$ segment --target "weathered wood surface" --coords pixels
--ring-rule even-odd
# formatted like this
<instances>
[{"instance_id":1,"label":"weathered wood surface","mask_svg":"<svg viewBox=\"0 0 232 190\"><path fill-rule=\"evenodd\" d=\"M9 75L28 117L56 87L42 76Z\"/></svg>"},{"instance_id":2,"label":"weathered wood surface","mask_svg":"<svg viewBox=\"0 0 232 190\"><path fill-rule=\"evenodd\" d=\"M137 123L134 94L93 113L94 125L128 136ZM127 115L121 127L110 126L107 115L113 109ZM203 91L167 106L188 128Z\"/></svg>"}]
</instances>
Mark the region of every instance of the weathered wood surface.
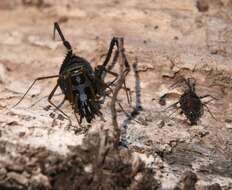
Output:
<instances>
[{"instance_id":1,"label":"weathered wood surface","mask_svg":"<svg viewBox=\"0 0 232 190\"><path fill-rule=\"evenodd\" d=\"M118 99L128 113L132 115L128 118L118 109L118 121L122 131L122 144L128 146L127 157L130 167L132 166L130 152L137 154L145 161L144 175L154 175L157 180L149 180L147 184L160 182L160 189L182 189L188 186L184 182L194 183L194 189L220 189L219 183L222 189L227 190L232 188L232 104L232 82L231 78L232 70L232 0L204 0L200 1L192 0L144 0L116 1L100 0L96 1L84 0L64 1L42 0L15 0L9 1L1 0L0 5L0 138L0 184L18 187L28 187L32 184L50 187L53 181L56 187L60 186L58 182L64 180L68 185L66 170L59 172L59 166L66 168L70 153L70 147L74 147L77 152L71 151L73 163L77 162L80 166L84 183L89 176L81 168L82 161L85 157L89 157L89 162L95 163L96 152L83 154L83 158L75 160L77 155L82 153L83 139L88 134L82 133L76 134L67 126L68 122L64 119L47 104L46 97L55 84L55 80L44 81L36 85L23 102L17 108L11 109L35 77L57 74L65 53L61 42L52 40L53 23L58 20L64 29L65 37L69 39L78 55L82 56L91 62L93 67L102 62L112 36L123 36L125 49L130 63L136 65L131 71L127 80L127 86L132 90L132 109L126 102L125 94L121 91ZM177 111L172 117L168 117L171 112L162 111L177 100L182 92L181 87L174 89L169 88L180 75L187 77L194 77L197 82L196 90L199 95L210 94L219 99L210 103L209 108L216 118L216 122L206 111L197 126L189 126L184 116ZM98 118L91 125L89 133L112 128L109 98L102 108L106 122ZM107 174L104 169L99 169L100 175L95 169L90 178L109 176L106 184L115 182L111 175L118 175L111 171ZM125 183L126 187L134 189L140 187L131 175L132 170L125 171L132 182ZM121 163L120 155L124 148L118 152L111 151L109 158ZM67 103L61 108L72 117L75 125L75 119ZM159 98L169 92L165 106L160 105ZM62 95L58 94L55 98L57 105L62 99ZM61 175L52 174L53 170ZM125 181L119 175L119 180ZM153 170L148 172L147 167Z\"/></svg>"}]
</instances>

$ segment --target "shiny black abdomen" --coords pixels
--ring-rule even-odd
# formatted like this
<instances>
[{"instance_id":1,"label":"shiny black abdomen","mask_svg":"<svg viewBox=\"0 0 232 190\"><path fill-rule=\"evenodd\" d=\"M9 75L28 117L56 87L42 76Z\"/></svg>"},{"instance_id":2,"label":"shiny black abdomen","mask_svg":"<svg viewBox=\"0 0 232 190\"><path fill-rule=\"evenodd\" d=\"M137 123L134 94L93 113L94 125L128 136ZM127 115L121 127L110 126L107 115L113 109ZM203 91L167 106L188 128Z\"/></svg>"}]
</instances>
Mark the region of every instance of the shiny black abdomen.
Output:
<instances>
[{"instance_id":1,"label":"shiny black abdomen","mask_svg":"<svg viewBox=\"0 0 232 190\"><path fill-rule=\"evenodd\" d=\"M185 115L189 120L191 123L192 124L196 124L196 123L202 115L203 113L203 106L201 101L199 97L193 92L185 92L180 98L180 106L182 110Z\"/></svg>"},{"instance_id":2,"label":"shiny black abdomen","mask_svg":"<svg viewBox=\"0 0 232 190\"><path fill-rule=\"evenodd\" d=\"M73 55L69 55L69 53L65 58L62 65L61 66L59 73L62 76L64 76L68 74L68 71L79 66L82 66L84 71L85 71L89 78L94 78L94 73L92 68L89 62L83 58L72 54ZM62 91L65 95L67 98L68 94L68 86L67 81L61 78L59 80L59 85Z\"/></svg>"}]
</instances>

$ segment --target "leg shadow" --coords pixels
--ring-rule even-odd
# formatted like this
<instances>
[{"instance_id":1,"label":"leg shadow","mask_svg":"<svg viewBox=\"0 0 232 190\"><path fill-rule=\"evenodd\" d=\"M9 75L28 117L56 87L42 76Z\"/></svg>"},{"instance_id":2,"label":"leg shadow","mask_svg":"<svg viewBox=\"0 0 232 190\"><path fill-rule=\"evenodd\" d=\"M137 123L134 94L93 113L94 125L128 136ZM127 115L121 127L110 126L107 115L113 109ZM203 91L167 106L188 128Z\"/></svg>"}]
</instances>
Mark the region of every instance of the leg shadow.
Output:
<instances>
[{"instance_id":1,"label":"leg shadow","mask_svg":"<svg viewBox=\"0 0 232 190\"><path fill-rule=\"evenodd\" d=\"M126 119L124 120L122 124L123 130L122 129L120 144L125 147L127 147L128 143L126 138L127 134L128 123L129 125L133 119L134 120L137 122L139 121L135 120L136 116L138 116L143 109L141 101L141 83L139 74L138 70L137 66L138 68L137 60L136 63L133 64L133 69L135 80L135 106L132 111L128 114Z\"/></svg>"}]
</instances>

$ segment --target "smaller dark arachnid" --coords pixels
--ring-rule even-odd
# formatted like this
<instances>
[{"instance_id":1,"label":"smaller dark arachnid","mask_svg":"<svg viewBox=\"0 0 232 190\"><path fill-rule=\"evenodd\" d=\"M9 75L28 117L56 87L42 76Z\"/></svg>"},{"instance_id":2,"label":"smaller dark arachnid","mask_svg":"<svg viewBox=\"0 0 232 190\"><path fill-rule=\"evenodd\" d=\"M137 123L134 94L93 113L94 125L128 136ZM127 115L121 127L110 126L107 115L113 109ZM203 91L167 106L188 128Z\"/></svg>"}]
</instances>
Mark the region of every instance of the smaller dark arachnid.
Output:
<instances>
[{"instance_id":1,"label":"smaller dark arachnid","mask_svg":"<svg viewBox=\"0 0 232 190\"><path fill-rule=\"evenodd\" d=\"M111 41L109 49L104 62L100 65L93 69L90 64L87 60L74 54L71 44L66 40L58 24L59 23L54 23L54 38L56 30L57 31L67 51L64 61L60 68L59 74L50 76L40 77L34 80L34 81L23 96L17 103L14 107L18 105L33 86L36 83L34 82L46 79L57 78L57 82L54 88L51 92L48 97L48 102L52 105L58 110L71 122L69 116L60 109L60 106L55 105L51 100L59 86L64 95L64 99L62 103L67 99L71 105L77 120L80 125L84 117L89 124L95 117L95 115L100 116L103 114L100 111L101 104L103 103L106 96L110 97L113 91L111 87L115 86L121 73L123 73L125 77L130 72L130 67L124 52L123 42L123 38L114 37ZM112 66L119 59L121 60L121 65L123 69L119 74L112 71ZM129 96L127 90L126 84L124 78L123 84L123 88L126 92L127 97L129 103ZM112 65L109 65L108 64L111 58L115 46L116 50L113 57ZM112 75L113 79L107 82L105 80L107 74ZM77 114L80 116L78 120Z\"/></svg>"},{"instance_id":2,"label":"smaller dark arachnid","mask_svg":"<svg viewBox=\"0 0 232 190\"><path fill-rule=\"evenodd\" d=\"M190 122L191 125L196 125L198 120L200 119L204 112L204 107L205 107L212 117L216 120L216 119L211 112L207 105L207 103L211 102L213 100L217 100L217 99L210 95L198 96L195 91L195 86L196 84L195 79L191 78L186 78L188 79L182 78L179 80L174 84L171 86L175 86L177 83L181 83L184 82L187 87L187 88L184 92L180 97L179 101L173 104L167 108L165 110L171 107L176 107L177 109L180 108L182 112ZM208 97L212 98L213 99L206 101L208 102L202 102L201 100L207 97ZM166 95L166 94L160 98L161 103L162 102ZM179 106L176 105L180 104L179 105Z\"/></svg>"}]
</instances>

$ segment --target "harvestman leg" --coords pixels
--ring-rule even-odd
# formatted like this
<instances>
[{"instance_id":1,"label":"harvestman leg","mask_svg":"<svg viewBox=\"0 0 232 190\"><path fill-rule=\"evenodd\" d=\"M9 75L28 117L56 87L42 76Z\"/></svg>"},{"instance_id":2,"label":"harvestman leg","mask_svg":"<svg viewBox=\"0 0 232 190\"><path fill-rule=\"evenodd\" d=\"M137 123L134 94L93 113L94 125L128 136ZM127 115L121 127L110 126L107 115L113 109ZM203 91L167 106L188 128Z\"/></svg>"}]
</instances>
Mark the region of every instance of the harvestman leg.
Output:
<instances>
[{"instance_id":1,"label":"harvestman leg","mask_svg":"<svg viewBox=\"0 0 232 190\"><path fill-rule=\"evenodd\" d=\"M117 49L116 48L114 56L112 60L111 65L108 65L108 69L107 67L108 70L112 70L117 62L119 55L119 50Z\"/></svg>"},{"instance_id":2,"label":"harvestman leg","mask_svg":"<svg viewBox=\"0 0 232 190\"><path fill-rule=\"evenodd\" d=\"M163 110L161 111L164 112L170 108L173 108L171 107L176 108L175 111L168 115L168 117L172 116L173 114L177 112L180 107L179 105L177 108L177 104L179 104L179 101L169 106Z\"/></svg>"},{"instance_id":3,"label":"harvestman leg","mask_svg":"<svg viewBox=\"0 0 232 190\"><path fill-rule=\"evenodd\" d=\"M81 123L82 119L82 117L80 121L75 111L74 109L74 114L79 126L82 127Z\"/></svg>"},{"instance_id":4,"label":"harvestman leg","mask_svg":"<svg viewBox=\"0 0 232 190\"><path fill-rule=\"evenodd\" d=\"M204 103L203 104L203 105L207 110L209 114L210 114L213 119L217 120L210 110L208 106L207 107L207 103L211 102L213 100L218 100L218 99L211 95L207 94L208 95L201 96L200 99L203 99L208 97L212 98L212 99Z\"/></svg>"},{"instance_id":5,"label":"harvestman leg","mask_svg":"<svg viewBox=\"0 0 232 190\"><path fill-rule=\"evenodd\" d=\"M178 107L176 107L175 111L168 115L168 117L170 117L177 112L180 107L179 105ZM173 105L174 106L175 106L180 102L178 102Z\"/></svg>"},{"instance_id":6,"label":"harvestman leg","mask_svg":"<svg viewBox=\"0 0 232 190\"><path fill-rule=\"evenodd\" d=\"M131 97L131 93L128 94L128 90L130 93L130 89L128 88L127 88L125 80L124 82L123 86L124 84L124 89L126 93L127 99L128 104L131 105L131 102L132 98ZM114 72L107 70L106 71L106 72L116 77L115 78L112 82L111 81L108 85L107 83L107 87L109 87L114 84L118 77L118 74ZM130 71L128 71L127 70L125 75L126 77L129 72Z\"/></svg>"},{"instance_id":7,"label":"harvestman leg","mask_svg":"<svg viewBox=\"0 0 232 190\"><path fill-rule=\"evenodd\" d=\"M203 105L207 110L211 116L211 117L217 121L217 120L210 110L208 106L207 105L203 103Z\"/></svg>"},{"instance_id":8,"label":"harvestman leg","mask_svg":"<svg viewBox=\"0 0 232 190\"><path fill-rule=\"evenodd\" d=\"M208 112L211 116L211 117L217 121L217 120L210 110L208 106L207 105L208 103L214 100L219 100L211 95L203 95L205 96L201 96L200 99L207 98L208 97L212 98L212 99L206 102L202 103L205 108L206 108Z\"/></svg>"},{"instance_id":9,"label":"harvestman leg","mask_svg":"<svg viewBox=\"0 0 232 190\"><path fill-rule=\"evenodd\" d=\"M66 99L65 95L63 99L59 104L59 105L56 106L59 108L63 105L66 100ZM55 111L54 109L53 111Z\"/></svg>"},{"instance_id":10,"label":"harvestman leg","mask_svg":"<svg viewBox=\"0 0 232 190\"><path fill-rule=\"evenodd\" d=\"M104 69L110 60L113 50L114 46L116 45L118 49L118 43L117 38L113 37L113 39L111 41L109 49L105 60L102 65L104 67Z\"/></svg>"},{"instance_id":11,"label":"harvestman leg","mask_svg":"<svg viewBox=\"0 0 232 190\"><path fill-rule=\"evenodd\" d=\"M57 78L61 76L59 75L50 75L52 76L40 77L38 78L33 81L33 82L25 93L22 97L13 107L13 108L16 107L20 102L21 104L21 102L32 88L37 81L48 79L53 78Z\"/></svg>"},{"instance_id":12,"label":"harvestman leg","mask_svg":"<svg viewBox=\"0 0 232 190\"><path fill-rule=\"evenodd\" d=\"M66 118L67 119L69 120L70 125L72 125L72 123L70 117L63 111L58 107L60 106L55 105L51 100L54 95L54 94L57 89L59 85L58 83L57 83L53 90L51 92L48 97L48 101L50 104L56 108L56 110L60 111Z\"/></svg>"},{"instance_id":13,"label":"harvestman leg","mask_svg":"<svg viewBox=\"0 0 232 190\"><path fill-rule=\"evenodd\" d=\"M193 80L195 85L195 79L194 78L190 78L184 79L186 78L182 77L180 79L175 82L175 83L170 86L170 88L175 88L173 87L178 86L176 85L183 82L190 88L188 89L192 89L193 91L194 89L193 90L191 86L191 82L189 81Z\"/></svg>"},{"instance_id":14,"label":"harvestman leg","mask_svg":"<svg viewBox=\"0 0 232 190\"><path fill-rule=\"evenodd\" d=\"M203 104L207 104L213 101L215 99L211 99L205 102L203 102Z\"/></svg>"},{"instance_id":15,"label":"harvestman leg","mask_svg":"<svg viewBox=\"0 0 232 190\"><path fill-rule=\"evenodd\" d=\"M122 54L123 58L124 56L125 63L124 63L126 68L125 69L124 71L125 79L128 74L130 70L130 67L127 59L123 51ZM126 81L124 79L124 83L123 81L125 90L127 96L128 104L132 105L131 104L131 97L128 93L127 89L128 89L126 85Z\"/></svg>"},{"instance_id":16,"label":"harvestman leg","mask_svg":"<svg viewBox=\"0 0 232 190\"><path fill-rule=\"evenodd\" d=\"M117 53L118 51L117 55L113 61L116 62L118 58L119 51L118 47L119 49L118 42L118 38L114 37L113 38L111 41L109 49L105 60L102 65L103 67L104 68L105 68L107 64L108 64L112 54L114 46L116 45L117 47ZM118 76L118 74L109 70L105 69L104 70L104 71L116 77L115 78L108 86L110 86L117 80ZM124 88L126 93L128 104L132 105L131 104L131 97L128 93L127 89L129 88L126 87L126 83L124 80ZM124 62L126 69L124 72L125 76L129 73L129 65L124 53L123 54L124 59L125 57L125 62Z\"/></svg>"},{"instance_id":17,"label":"harvestman leg","mask_svg":"<svg viewBox=\"0 0 232 190\"><path fill-rule=\"evenodd\" d=\"M48 96L49 95L42 97L34 102L31 106L27 107L30 108L34 107L37 103L38 103L44 99L46 98L47 100ZM57 106L60 107L61 107L65 101L65 97L64 100ZM58 94L54 94L54 96L58 96L63 94L64 93L60 93Z\"/></svg>"},{"instance_id":18,"label":"harvestman leg","mask_svg":"<svg viewBox=\"0 0 232 190\"><path fill-rule=\"evenodd\" d=\"M178 85L177 84L184 82L187 83L186 79L185 79L181 77L181 78L171 85L169 88L174 88Z\"/></svg>"},{"instance_id":19,"label":"harvestman leg","mask_svg":"<svg viewBox=\"0 0 232 190\"><path fill-rule=\"evenodd\" d=\"M118 41L114 42L116 43L118 50L118 52L122 54L123 55L121 55L124 60L125 60L124 64L126 68L124 69L126 70L122 71L125 79L128 73L129 73L130 69L127 59L123 51L120 52L119 49L118 45ZM119 74L115 73L111 71L108 71L108 73L113 75L117 78L115 80L108 85L107 86L111 92L112 94L113 92L113 91L110 86L115 82L118 77ZM128 117L131 118L131 115L125 111L122 105L116 100L118 105L123 113ZM124 88L125 92L126 91L127 98L129 105L131 102L131 96L128 95L127 89L125 81L123 82ZM135 121L140 124L142 123L140 122L135 119L132 119ZM112 98L114 98L109 95L107 95L108 97Z\"/></svg>"},{"instance_id":20,"label":"harvestman leg","mask_svg":"<svg viewBox=\"0 0 232 190\"><path fill-rule=\"evenodd\" d=\"M40 77L38 78L33 81L33 82L25 93L22 97L13 107L16 107L25 97L32 88L37 81L48 79L53 78L57 78L61 76L59 75L50 75L52 76ZM64 115L65 115L70 122L71 125L71 123L70 118L58 107L52 102L51 103L51 98L53 97L55 92L58 87L58 82L55 87L52 91L48 97L48 102L52 105Z\"/></svg>"},{"instance_id":21,"label":"harvestman leg","mask_svg":"<svg viewBox=\"0 0 232 190\"><path fill-rule=\"evenodd\" d=\"M121 104L121 103L117 101L119 100L116 100L118 105L123 113L128 117L131 118L131 115L126 111L125 110ZM111 86L107 86L107 88L109 88L110 92L113 93L113 91L110 87ZM141 122L135 119L132 119L135 121L140 124L141 124ZM113 98L111 96L107 94L106 96L108 96L109 98Z\"/></svg>"},{"instance_id":22,"label":"harvestman leg","mask_svg":"<svg viewBox=\"0 0 232 190\"><path fill-rule=\"evenodd\" d=\"M200 96L200 100L201 99L208 97L209 97L215 100L219 100L218 99L211 95L207 94L208 95Z\"/></svg>"},{"instance_id":23,"label":"harvestman leg","mask_svg":"<svg viewBox=\"0 0 232 190\"><path fill-rule=\"evenodd\" d=\"M169 106L163 110L163 112L167 110L172 107L176 107L177 104L179 104L179 101ZM178 108L178 107L177 106L177 108Z\"/></svg>"},{"instance_id":24,"label":"harvestman leg","mask_svg":"<svg viewBox=\"0 0 232 190\"><path fill-rule=\"evenodd\" d=\"M104 63L103 64L104 68L105 67L110 59L114 45L116 44L117 48L119 48L118 46L118 42L117 38L114 37L111 42L110 47L108 52L107 57ZM123 57L125 61L124 64L126 68L125 69L123 72L125 76L126 77L130 70L130 68L126 57L124 53L125 52L121 52ZM105 69L104 71L105 71L110 74L116 77L115 78L115 79L107 85L107 89L108 87L112 93L112 89L110 87L117 79L118 78L118 74L109 70ZM128 94L128 89L126 85L126 84L125 80L123 83L125 92L126 92L128 104L131 105L131 94ZM116 51L119 52L119 49ZM109 54L110 56L108 56Z\"/></svg>"},{"instance_id":25,"label":"harvestman leg","mask_svg":"<svg viewBox=\"0 0 232 190\"><path fill-rule=\"evenodd\" d=\"M65 38L60 28L58 23L56 22L55 21L54 26L53 39L55 39L55 35L56 29L59 34L62 40L63 44L66 48L68 52L72 52L72 48L70 44Z\"/></svg>"}]
</instances>

